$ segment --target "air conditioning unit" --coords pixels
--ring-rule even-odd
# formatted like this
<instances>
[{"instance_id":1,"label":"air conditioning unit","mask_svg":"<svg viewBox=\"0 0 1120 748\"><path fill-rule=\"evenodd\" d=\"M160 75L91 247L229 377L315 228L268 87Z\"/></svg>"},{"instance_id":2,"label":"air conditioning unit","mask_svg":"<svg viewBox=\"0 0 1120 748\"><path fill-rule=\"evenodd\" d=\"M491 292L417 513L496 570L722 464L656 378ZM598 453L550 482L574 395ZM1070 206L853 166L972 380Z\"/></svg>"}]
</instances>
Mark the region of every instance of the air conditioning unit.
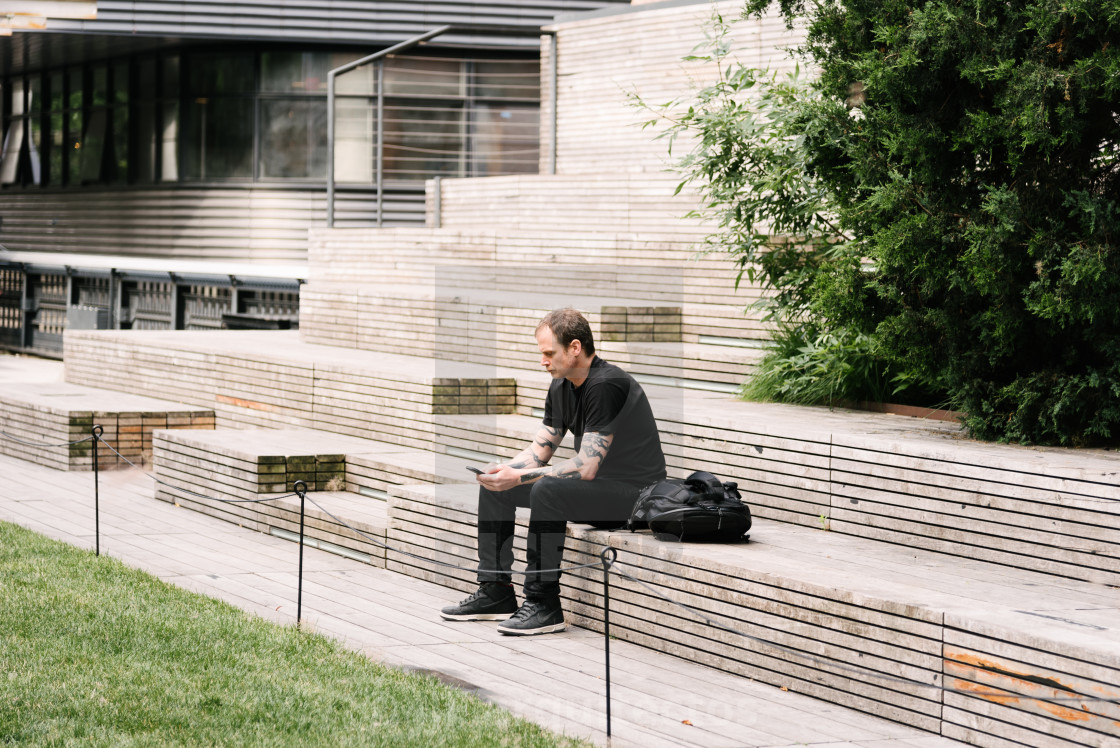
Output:
<instances>
[{"instance_id":1,"label":"air conditioning unit","mask_svg":"<svg viewBox=\"0 0 1120 748\"><path fill-rule=\"evenodd\" d=\"M67 311L67 329L84 330L109 330L109 310L105 308L89 306L70 306Z\"/></svg>"}]
</instances>

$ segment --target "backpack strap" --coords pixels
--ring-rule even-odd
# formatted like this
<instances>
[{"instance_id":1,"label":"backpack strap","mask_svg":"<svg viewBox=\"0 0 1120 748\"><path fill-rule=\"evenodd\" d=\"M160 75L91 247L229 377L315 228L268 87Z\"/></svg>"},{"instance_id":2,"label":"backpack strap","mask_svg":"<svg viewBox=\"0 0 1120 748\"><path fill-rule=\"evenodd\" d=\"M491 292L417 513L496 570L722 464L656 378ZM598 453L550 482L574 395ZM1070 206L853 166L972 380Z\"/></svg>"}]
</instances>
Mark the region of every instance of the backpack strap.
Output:
<instances>
[{"instance_id":1,"label":"backpack strap","mask_svg":"<svg viewBox=\"0 0 1120 748\"><path fill-rule=\"evenodd\" d=\"M698 492L718 498L722 498L724 492L724 488L723 484L717 476L705 471L695 471L685 479L685 483L693 486Z\"/></svg>"}]
</instances>

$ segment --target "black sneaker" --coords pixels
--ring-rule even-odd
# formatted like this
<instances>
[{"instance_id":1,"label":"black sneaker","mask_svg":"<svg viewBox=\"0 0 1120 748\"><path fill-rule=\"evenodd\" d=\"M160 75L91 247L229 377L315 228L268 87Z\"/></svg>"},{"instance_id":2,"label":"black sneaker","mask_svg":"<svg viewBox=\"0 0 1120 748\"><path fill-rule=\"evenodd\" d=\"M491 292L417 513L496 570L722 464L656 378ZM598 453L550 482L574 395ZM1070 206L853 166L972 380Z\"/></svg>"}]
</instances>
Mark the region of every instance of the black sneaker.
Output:
<instances>
[{"instance_id":1,"label":"black sneaker","mask_svg":"<svg viewBox=\"0 0 1120 748\"><path fill-rule=\"evenodd\" d=\"M470 621L489 620L501 620L518 610L516 598L512 586L495 583L484 583L470 596L457 605L449 606L442 609L439 616L446 620Z\"/></svg>"},{"instance_id":2,"label":"black sneaker","mask_svg":"<svg viewBox=\"0 0 1120 748\"><path fill-rule=\"evenodd\" d=\"M514 635L533 635L557 632L565 630L566 626L559 598L548 600L526 600L513 616L499 625L498 630L501 634Z\"/></svg>"}]
</instances>

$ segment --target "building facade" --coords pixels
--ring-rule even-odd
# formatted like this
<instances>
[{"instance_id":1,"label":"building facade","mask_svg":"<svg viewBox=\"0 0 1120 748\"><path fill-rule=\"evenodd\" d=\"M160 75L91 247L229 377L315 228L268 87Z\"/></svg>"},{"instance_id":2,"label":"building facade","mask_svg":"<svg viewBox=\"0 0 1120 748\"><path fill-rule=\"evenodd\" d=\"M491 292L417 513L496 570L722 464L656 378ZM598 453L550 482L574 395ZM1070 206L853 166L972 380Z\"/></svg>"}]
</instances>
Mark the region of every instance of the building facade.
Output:
<instances>
[{"instance_id":1,"label":"building facade","mask_svg":"<svg viewBox=\"0 0 1120 748\"><path fill-rule=\"evenodd\" d=\"M58 351L65 326L190 329L236 324L293 324L298 318L298 287L308 228L325 223L329 164L327 71L447 24L452 28L431 41L338 76L335 94L334 225L398 225L423 221L424 181L432 177L536 173L540 159L540 28L558 14L600 8L612 0L541 0L517 3L431 2L276 5L100 1L96 20L52 20L48 31L21 31L0 41L0 345L13 350Z\"/></svg>"}]
</instances>

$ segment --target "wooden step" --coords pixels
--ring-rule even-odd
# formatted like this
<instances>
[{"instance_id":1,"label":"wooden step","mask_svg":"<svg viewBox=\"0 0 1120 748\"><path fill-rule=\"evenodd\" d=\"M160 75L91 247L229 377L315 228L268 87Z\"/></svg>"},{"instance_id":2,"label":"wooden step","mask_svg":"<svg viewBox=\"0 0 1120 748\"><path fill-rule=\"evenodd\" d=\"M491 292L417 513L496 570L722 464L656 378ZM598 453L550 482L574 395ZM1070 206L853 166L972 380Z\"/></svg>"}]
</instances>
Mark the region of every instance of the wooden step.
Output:
<instances>
[{"instance_id":1,"label":"wooden step","mask_svg":"<svg viewBox=\"0 0 1120 748\"><path fill-rule=\"evenodd\" d=\"M744 336L755 334L737 309L688 323L686 308L637 306L643 302L613 298L506 294L466 289L453 296L440 295L421 287L336 287L324 290L315 285L302 291L301 338L309 343L382 351L387 346L409 355L539 371L539 356L533 334L538 321L551 309L567 305L576 306L588 319L599 350L606 359L627 365L632 374L652 377L667 385L735 391L763 354L762 341ZM715 344L696 342L705 338Z\"/></svg>"},{"instance_id":2,"label":"wooden step","mask_svg":"<svg viewBox=\"0 0 1120 748\"><path fill-rule=\"evenodd\" d=\"M968 442L955 424L896 416L817 408L739 402L719 393L647 385L671 476L681 477L701 467L739 484L757 516L931 550L939 553L1104 584L1120 585L1120 499L1114 455L1108 451L1041 449ZM222 426L254 427L260 414L275 417L276 412L229 406L218 395L250 396L246 391L227 389L231 380L270 394L276 403L301 412L293 425L278 419L267 425L312 428L465 459L509 458L522 449L537 429L549 379L545 374L459 362L368 354L302 343L290 333L209 333L198 337L161 334L140 345L143 334L83 332L68 340L68 377L83 372L100 377L92 362L121 346L121 356L151 369L110 363L109 370L131 371L126 383L133 392L159 391L213 406ZM457 398L457 406L442 406L438 397ZM271 358L254 354L265 342ZM505 411L490 414L463 412L476 409ZM302 378L284 375L298 365ZM87 355L77 343L93 348Z\"/></svg>"},{"instance_id":3,"label":"wooden step","mask_svg":"<svg viewBox=\"0 0 1120 748\"><path fill-rule=\"evenodd\" d=\"M997 722L1006 723L1004 735L1028 745L1103 745L1119 736L1116 705L1092 699L1120 699L1120 592L1114 589L854 537L759 519L746 545L667 544L645 533L605 532L571 524L565 564L594 563L603 544L619 549L620 568L674 602L668 602L640 585L613 575L611 634L722 669L953 737L968 740ZM473 589L475 486L433 485L390 488L388 568L466 590ZM589 568L563 577L566 608L580 625L602 628L602 571ZM688 605L740 634L713 627L674 603ZM426 559L465 566L469 571L450 571L403 554L402 549Z\"/></svg>"},{"instance_id":4,"label":"wooden step","mask_svg":"<svg viewBox=\"0 0 1120 748\"><path fill-rule=\"evenodd\" d=\"M296 481L303 481L314 500L305 505L305 535L314 541L315 546L384 567L384 548L360 533L384 542L386 522L385 502L346 491L346 457L352 453L389 452L400 447L308 429L220 430L188 433L168 430L156 431L153 456L157 498L232 522L247 528L291 539L299 539L300 500L290 495ZM348 529L326 511L350 525Z\"/></svg>"},{"instance_id":5,"label":"wooden step","mask_svg":"<svg viewBox=\"0 0 1120 748\"><path fill-rule=\"evenodd\" d=\"M759 299L760 291L745 278L736 284L739 268L731 256L724 252L704 253L705 247L697 241L643 234L592 234L575 224L564 229L520 230L499 222L500 230L491 226L468 229L334 229L317 231L312 237L309 252L310 280L315 283L366 284L414 284L439 289L475 287L504 291L537 291L550 294L561 288L662 302L731 304L744 307Z\"/></svg>"},{"instance_id":6,"label":"wooden step","mask_svg":"<svg viewBox=\"0 0 1120 748\"><path fill-rule=\"evenodd\" d=\"M0 429L12 437L0 436L0 453L27 460L59 470L93 470L93 450L91 442L74 443L91 436L94 425L102 427L102 440L138 466L150 462L153 429L213 429L215 422L214 411L204 407L195 407L167 400L61 382L6 382L0 390L0 407L5 417ZM105 469L124 465L108 447L101 445L98 456L99 468ZM102 378L121 377L120 372L106 372ZM127 387L127 377L118 382Z\"/></svg>"},{"instance_id":7,"label":"wooden step","mask_svg":"<svg viewBox=\"0 0 1120 748\"><path fill-rule=\"evenodd\" d=\"M515 398L513 378L496 376L493 367L320 346L302 342L295 331L148 332L72 331L65 336L66 377L76 384L100 383L144 394L159 393L214 410L220 427L303 427L424 448L433 440L433 414L512 412ZM107 380L105 372L126 372L127 379Z\"/></svg>"},{"instance_id":8,"label":"wooden step","mask_svg":"<svg viewBox=\"0 0 1120 748\"><path fill-rule=\"evenodd\" d=\"M394 451L346 455L347 490L388 501L390 487L403 485L461 483L474 481L473 476L466 470L467 466L480 467L494 457L478 453L474 450L465 450L456 454L440 453L424 450L393 449Z\"/></svg>"},{"instance_id":9,"label":"wooden step","mask_svg":"<svg viewBox=\"0 0 1120 748\"><path fill-rule=\"evenodd\" d=\"M682 477L700 468L737 482L756 516L988 562L1107 585L1120 585L1120 490L1113 481L1116 463L1110 452L1081 452L1074 461L1063 451L960 442L958 429L950 424L889 415L739 402L703 393L675 393L648 387L670 476ZM544 389L528 412L494 417L449 416L442 421L437 450L477 450L506 459L520 451L539 427Z\"/></svg>"}]
</instances>

